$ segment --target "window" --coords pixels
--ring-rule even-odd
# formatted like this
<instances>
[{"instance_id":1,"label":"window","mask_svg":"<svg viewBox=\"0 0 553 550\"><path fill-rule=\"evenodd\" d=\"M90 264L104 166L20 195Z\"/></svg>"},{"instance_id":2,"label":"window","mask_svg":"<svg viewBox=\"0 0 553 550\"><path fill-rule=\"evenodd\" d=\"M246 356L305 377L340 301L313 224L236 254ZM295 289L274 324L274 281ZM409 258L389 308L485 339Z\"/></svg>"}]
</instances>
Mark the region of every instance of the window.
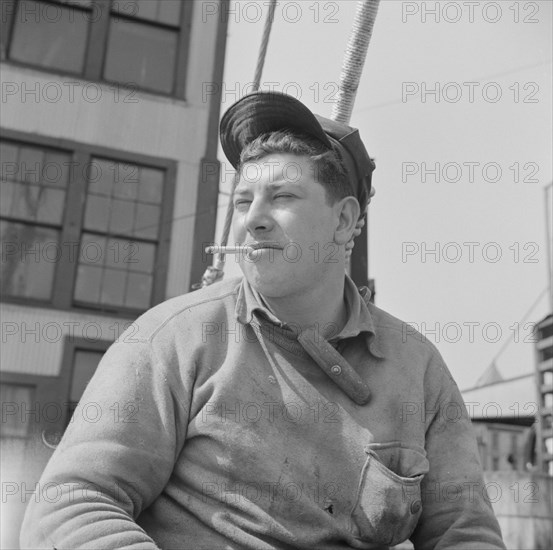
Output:
<instances>
[{"instance_id":1,"label":"window","mask_svg":"<svg viewBox=\"0 0 553 550\"><path fill-rule=\"evenodd\" d=\"M31 405L33 394L33 388L29 386L17 384L6 384L2 383L0 386L0 400L2 404L2 425L1 438L26 438L29 434L29 429L28 416L26 408L32 409Z\"/></svg>"},{"instance_id":2,"label":"window","mask_svg":"<svg viewBox=\"0 0 553 550\"><path fill-rule=\"evenodd\" d=\"M0 233L2 244L2 299L10 301L33 301L65 309L71 307L98 309L109 313L136 314L163 300L172 210L175 162L120 153L120 158L114 158L114 152L68 142L64 149L3 139L0 143L1 153L0 206Z\"/></svg>"},{"instance_id":3,"label":"window","mask_svg":"<svg viewBox=\"0 0 553 550\"><path fill-rule=\"evenodd\" d=\"M55 264L48 261L44 252L49 243L59 243L68 182L68 168L71 157L67 152L8 142L0 142L1 175L0 184L0 236L2 243L1 289L3 294L47 300L51 299L54 279ZM35 261L21 262L19 252L34 249L38 252L33 256Z\"/></svg>"},{"instance_id":4,"label":"window","mask_svg":"<svg viewBox=\"0 0 553 550\"><path fill-rule=\"evenodd\" d=\"M68 408L68 412L66 418L68 424L87 385L94 374L101 359L105 351L90 350L85 348L81 349L77 347L73 351L73 359L71 369L71 380L68 399L67 398Z\"/></svg>"},{"instance_id":5,"label":"window","mask_svg":"<svg viewBox=\"0 0 553 550\"><path fill-rule=\"evenodd\" d=\"M2 4L3 42L4 57L14 62L80 76L89 80L101 80L123 84L154 92L183 98L185 86L185 72L189 35L189 24L194 2L175 0L7 0Z\"/></svg>"},{"instance_id":6,"label":"window","mask_svg":"<svg viewBox=\"0 0 553 550\"><path fill-rule=\"evenodd\" d=\"M79 7L50 4L33 0L20 0L17 5L13 26L13 36L10 49L10 59L28 64L56 70L61 70L75 74L82 74L84 68L86 48L89 32L89 26L91 18L90 2L81 2ZM88 8L81 11L81 6Z\"/></svg>"},{"instance_id":7,"label":"window","mask_svg":"<svg viewBox=\"0 0 553 550\"><path fill-rule=\"evenodd\" d=\"M100 177L90 180L86 201L75 296L76 301L109 304L134 308L145 309L150 305L156 251L159 232L164 173L160 170L94 158L92 163Z\"/></svg>"}]
</instances>

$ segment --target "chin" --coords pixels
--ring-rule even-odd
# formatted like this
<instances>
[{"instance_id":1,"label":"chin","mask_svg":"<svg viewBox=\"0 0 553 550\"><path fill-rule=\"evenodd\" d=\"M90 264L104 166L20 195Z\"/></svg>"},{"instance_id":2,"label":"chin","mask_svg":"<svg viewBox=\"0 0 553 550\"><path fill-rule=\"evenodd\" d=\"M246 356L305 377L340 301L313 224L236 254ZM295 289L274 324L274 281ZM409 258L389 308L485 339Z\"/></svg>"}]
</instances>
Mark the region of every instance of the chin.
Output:
<instances>
[{"instance_id":1,"label":"chin","mask_svg":"<svg viewBox=\"0 0 553 550\"><path fill-rule=\"evenodd\" d=\"M296 290L292 284L290 275L279 273L274 270L272 272L262 273L257 270L243 270L243 274L250 284L256 291L264 296L271 298L275 298L284 297L292 294Z\"/></svg>"}]
</instances>

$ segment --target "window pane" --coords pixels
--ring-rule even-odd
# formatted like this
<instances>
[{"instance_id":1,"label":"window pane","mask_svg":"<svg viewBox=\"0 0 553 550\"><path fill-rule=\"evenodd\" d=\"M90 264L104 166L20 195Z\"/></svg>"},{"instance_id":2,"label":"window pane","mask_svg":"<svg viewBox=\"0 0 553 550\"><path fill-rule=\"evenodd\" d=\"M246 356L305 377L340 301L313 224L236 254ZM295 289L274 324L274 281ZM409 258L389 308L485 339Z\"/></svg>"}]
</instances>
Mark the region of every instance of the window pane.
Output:
<instances>
[{"instance_id":1,"label":"window pane","mask_svg":"<svg viewBox=\"0 0 553 550\"><path fill-rule=\"evenodd\" d=\"M111 206L110 229L110 233L128 234L132 235L133 233L132 229L135 209L135 203L114 199Z\"/></svg>"},{"instance_id":2,"label":"window pane","mask_svg":"<svg viewBox=\"0 0 553 550\"><path fill-rule=\"evenodd\" d=\"M125 239L108 239L105 257L105 265L110 268L124 270L129 270L130 266L136 265L139 247L139 243L132 242Z\"/></svg>"},{"instance_id":3,"label":"window pane","mask_svg":"<svg viewBox=\"0 0 553 550\"><path fill-rule=\"evenodd\" d=\"M69 178L70 154L60 151L30 146L23 146L6 142L0 142L0 160L2 164L1 177L2 181L11 181L26 182L36 185L59 188L66 188Z\"/></svg>"},{"instance_id":4,"label":"window pane","mask_svg":"<svg viewBox=\"0 0 553 550\"><path fill-rule=\"evenodd\" d=\"M129 17L134 17L176 26L180 25L180 16L182 0L115 0L112 5L112 9L122 15Z\"/></svg>"},{"instance_id":5,"label":"window pane","mask_svg":"<svg viewBox=\"0 0 553 550\"><path fill-rule=\"evenodd\" d=\"M52 151L46 151L41 177L41 183L44 185L66 188L68 183L69 177L70 158L69 155Z\"/></svg>"},{"instance_id":6,"label":"window pane","mask_svg":"<svg viewBox=\"0 0 553 550\"><path fill-rule=\"evenodd\" d=\"M13 209L14 211L13 203L14 197L18 192L17 187L19 184L8 182L2 181L0 184L0 215L4 216L13 215Z\"/></svg>"},{"instance_id":7,"label":"window pane","mask_svg":"<svg viewBox=\"0 0 553 550\"><path fill-rule=\"evenodd\" d=\"M164 176L164 171L156 169L142 167L140 170L140 185L138 197L139 201L160 204L162 199Z\"/></svg>"},{"instance_id":8,"label":"window pane","mask_svg":"<svg viewBox=\"0 0 553 550\"><path fill-rule=\"evenodd\" d=\"M171 93L173 89L174 74L178 36L179 32L122 19L110 26L104 77L108 80L126 83L133 83L138 86L166 93Z\"/></svg>"},{"instance_id":9,"label":"window pane","mask_svg":"<svg viewBox=\"0 0 553 550\"><path fill-rule=\"evenodd\" d=\"M75 300L82 302L89 302L96 303L99 301L102 276L103 271L101 267L80 265L77 272L77 277L74 296Z\"/></svg>"},{"instance_id":10,"label":"window pane","mask_svg":"<svg viewBox=\"0 0 553 550\"><path fill-rule=\"evenodd\" d=\"M65 191L21 183L1 182L0 187L1 199L3 203L0 208L3 215L26 220L39 221L56 224L61 224L65 202Z\"/></svg>"},{"instance_id":11,"label":"window pane","mask_svg":"<svg viewBox=\"0 0 553 550\"><path fill-rule=\"evenodd\" d=\"M27 0L20 0L17 14L15 20L14 32L10 51L10 58L14 60L35 65L77 73L82 73L83 70L89 23L91 16L89 12L65 6Z\"/></svg>"},{"instance_id":12,"label":"window pane","mask_svg":"<svg viewBox=\"0 0 553 550\"><path fill-rule=\"evenodd\" d=\"M124 301L126 277L127 276L125 271L106 269L104 273L101 295L100 301L105 304L112 305L123 305Z\"/></svg>"},{"instance_id":13,"label":"window pane","mask_svg":"<svg viewBox=\"0 0 553 550\"><path fill-rule=\"evenodd\" d=\"M125 302L126 307L132 307L144 309L148 308L150 304L151 291L152 287L152 276L138 273L130 273L128 276L127 291Z\"/></svg>"},{"instance_id":14,"label":"window pane","mask_svg":"<svg viewBox=\"0 0 553 550\"><path fill-rule=\"evenodd\" d=\"M52 229L4 221L0 221L0 238L2 245L1 288L3 294L15 296L50 300L53 283L56 263L59 257L61 249L59 245L59 232Z\"/></svg>"},{"instance_id":15,"label":"window pane","mask_svg":"<svg viewBox=\"0 0 553 550\"><path fill-rule=\"evenodd\" d=\"M2 166L1 175L1 180L12 179L16 175L17 171L17 167L18 147L14 145L4 142L0 142L0 161Z\"/></svg>"},{"instance_id":16,"label":"window pane","mask_svg":"<svg viewBox=\"0 0 553 550\"><path fill-rule=\"evenodd\" d=\"M110 199L103 197L90 195L87 197L86 204L84 226L85 229L101 231L106 232L108 228L108 223L110 212Z\"/></svg>"},{"instance_id":17,"label":"window pane","mask_svg":"<svg viewBox=\"0 0 553 550\"><path fill-rule=\"evenodd\" d=\"M88 193L111 196L113 188L114 176L114 163L111 161L96 159L92 159L88 173L89 184Z\"/></svg>"},{"instance_id":18,"label":"window pane","mask_svg":"<svg viewBox=\"0 0 553 550\"><path fill-rule=\"evenodd\" d=\"M61 224L63 216L65 201L65 191L61 190L44 188L39 188L39 192L40 196L38 210L36 218L39 221L49 223Z\"/></svg>"},{"instance_id":19,"label":"window pane","mask_svg":"<svg viewBox=\"0 0 553 550\"><path fill-rule=\"evenodd\" d=\"M159 229L160 207L152 205L137 203L137 209L135 225L135 230L133 234L137 237L156 239L158 236Z\"/></svg>"},{"instance_id":20,"label":"window pane","mask_svg":"<svg viewBox=\"0 0 553 550\"><path fill-rule=\"evenodd\" d=\"M116 179L114 184L113 193L114 197L122 198L128 200L135 200L138 194L138 187L139 183L138 174L138 168L134 165L118 164Z\"/></svg>"},{"instance_id":21,"label":"window pane","mask_svg":"<svg viewBox=\"0 0 553 550\"><path fill-rule=\"evenodd\" d=\"M78 402L80 399L88 383L94 374L103 355L103 352L83 350L76 350L74 356L72 376L69 400L72 402Z\"/></svg>"},{"instance_id":22,"label":"window pane","mask_svg":"<svg viewBox=\"0 0 553 550\"><path fill-rule=\"evenodd\" d=\"M115 306L125 306L145 309L149 308L153 282L153 274L155 265L156 245L151 243L130 241L125 239L106 238L98 235L83 233L80 257L80 265L78 269L75 296L77 301L105 304ZM132 289L128 288L129 284L133 285Z\"/></svg>"},{"instance_id":23,"label":"window pane","mask_svg":"<svg viewBox=\"0 0 553 550\"><path fill-rule=\"evenodd\" d=\"M83 232L81 240L81 252L79 258L80 263L84 263L99 266L103 266L106 260L105 248L106 244L106 237L95 235Z\"/></svg>"},{"instance_id":24,"label":"window pane","mask_svg":"<svg viewBox=\"0 0 553 550\"><path fill-rule=\"evenodd\" d=\"M154 244L143 242L135 242L130 249L133 252L127 255L126 262L129 270L134 272L153 273L155 259L156 247Z\"/></svg>"},{"instance_id":25,"label":"window pane","mask_svg":"<svg viewBox=\"0 0 553 550\"><path fill-rule=\"evenodd\" d=\"M44 152L40 149L28 147L21 147L19 155L19 168L17 177L18 181L31 183L32 184L40 184L40 177L44 156Z\"/></svg>"},{"instance_id":26,"label":"window pane","mask_svg":"<svg viewBox=\"0 0 553 550\"><path fill-rule=\"evenodd\" d=\"M27 421L33 415L21 414L26 410L30 410L34 408L31 402L33 392L32 387L12 384L0 384L0 401L2 404L2 424L1 437L27 437L29 430L29 425Z\"/></svg>"}]
</instances>

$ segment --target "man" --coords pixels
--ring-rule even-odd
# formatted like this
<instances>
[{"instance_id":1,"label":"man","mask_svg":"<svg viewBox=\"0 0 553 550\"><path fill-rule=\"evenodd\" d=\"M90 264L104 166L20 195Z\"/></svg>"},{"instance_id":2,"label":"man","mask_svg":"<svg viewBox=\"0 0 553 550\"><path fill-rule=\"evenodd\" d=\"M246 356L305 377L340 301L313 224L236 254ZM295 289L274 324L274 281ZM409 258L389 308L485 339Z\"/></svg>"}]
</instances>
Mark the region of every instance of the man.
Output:
<instances>
[{"instance_id":1,"label":"man","mask_svg":"<svg viewBox=\"0 0 553 550\"><path fill-rule=\"evenodd\" d=\"M499 528L486 495L474 437L458 390L436 348L401 322L370 303L367 289L359 291L345 273L346 255L370 190L372 163L356 130L315 116L297 100L283 94L254 93L235 103L224 116L220 127L223 148L238 172L234 198L234 237L239 246L243 279L226 281L161 304L140 317L132 334L125 335L108 350L80 403L96 403L104 413L96 423L72 422L41 478L41 487L56 486L56 498L40 498L29 506L21 534L24 548L292 549L387 548L410 538L417 549L504 549ZM113 409L134 411L130 418L114 417Z\"/></svg>"}]
</instances>

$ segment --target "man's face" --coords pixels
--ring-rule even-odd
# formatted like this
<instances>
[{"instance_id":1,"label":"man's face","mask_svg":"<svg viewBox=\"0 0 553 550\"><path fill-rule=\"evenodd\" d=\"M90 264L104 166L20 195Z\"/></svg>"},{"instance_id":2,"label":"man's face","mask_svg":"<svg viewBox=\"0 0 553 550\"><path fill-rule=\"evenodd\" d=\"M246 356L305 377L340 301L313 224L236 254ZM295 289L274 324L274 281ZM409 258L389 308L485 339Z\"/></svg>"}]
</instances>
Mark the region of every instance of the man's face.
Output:
<instances>
[{"instance_id":1,"label":"man's face","mask_svg":"<svg viewBox=\"0 0 553 550\"><path fill-rule=\"evenodd\" d=\"M234 197L234 213L233 230L235 241L240 244L271 242L279 248L263 248L248 255L240 254L240 266L245 276L255 289L265 296L275 298L296 295L313 286L324 284L331 269L335 270L341 257L334 236L338 220L335 208L327 203L325 189L315 179L311 161L306 157L289 154L271 154L259 160L244 164Z\"/></svg>"}]
</instances>

